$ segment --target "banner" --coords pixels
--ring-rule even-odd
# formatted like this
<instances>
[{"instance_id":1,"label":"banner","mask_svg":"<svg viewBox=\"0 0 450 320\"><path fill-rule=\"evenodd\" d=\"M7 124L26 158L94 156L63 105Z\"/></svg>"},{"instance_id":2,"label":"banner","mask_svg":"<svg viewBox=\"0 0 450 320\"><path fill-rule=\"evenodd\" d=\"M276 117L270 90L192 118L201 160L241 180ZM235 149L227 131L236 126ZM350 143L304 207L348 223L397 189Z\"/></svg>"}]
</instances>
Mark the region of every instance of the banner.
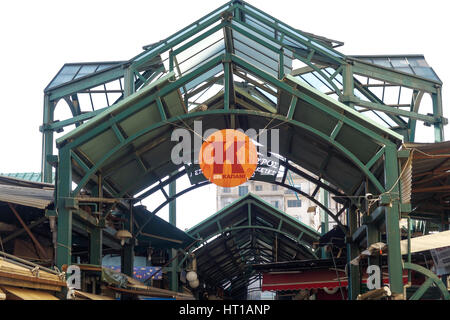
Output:
<instances>
[{"instance_id":1,"label":"banner","mask_svg":"<svg viewBox=\"0 0 450 320\"><path fill-rule=\"evenodd\" d=\"M446 275L450 274L450 247L442 247L444 248L439 248L431 250L430 250L435 266L435 273L439 276Z\"/></svg>"},{"instance_id":2,"label":"banner","mask_svg":"<svg viewBox=\"0 0 450 320\"><path fill-rule=\"evenodd\" d=\"M258 153L258 163L255 171L250 180L260 181L265 182L275 182L280 166L278 159L274 157L270 157L266 156L261 153ZM185 167L187 174L191 184L194 185L204 181L209 181L203 174L199 164L186 164Z\"/></svg>"}]
</instances>

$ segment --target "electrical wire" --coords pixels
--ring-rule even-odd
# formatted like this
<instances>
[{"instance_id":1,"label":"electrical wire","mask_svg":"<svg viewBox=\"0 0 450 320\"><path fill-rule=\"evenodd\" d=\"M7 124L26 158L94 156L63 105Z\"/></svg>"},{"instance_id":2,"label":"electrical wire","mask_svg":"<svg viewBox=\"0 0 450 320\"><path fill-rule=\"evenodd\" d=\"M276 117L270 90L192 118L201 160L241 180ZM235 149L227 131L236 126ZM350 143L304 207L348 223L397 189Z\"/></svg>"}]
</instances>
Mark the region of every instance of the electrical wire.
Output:
<instances>
[{"instance_id":1,"label":"electrical wire","mask_svg":"<svg viewBox=\"0 0 450 320\"><path fill-rule=\"evenodd\" d=\"M341 294L342 300L345 300L344 294L343 294L341 281L339 275L333 253L333 244L328 244L331 245L331 254L332 258L336 273L336 275L338 279L340 292Z\"/></svg>"}]
</instances>

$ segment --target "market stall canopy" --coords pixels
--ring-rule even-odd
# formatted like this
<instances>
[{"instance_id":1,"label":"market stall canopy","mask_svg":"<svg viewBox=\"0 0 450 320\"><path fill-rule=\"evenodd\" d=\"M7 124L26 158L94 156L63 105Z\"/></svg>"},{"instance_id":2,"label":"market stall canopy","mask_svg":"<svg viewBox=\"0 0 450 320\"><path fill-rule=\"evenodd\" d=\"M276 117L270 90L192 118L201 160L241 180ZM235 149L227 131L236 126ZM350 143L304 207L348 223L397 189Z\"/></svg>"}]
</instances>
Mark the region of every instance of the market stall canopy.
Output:
<instances>
[{"instance_id":1,"label":"market stall canopy","mask_svg":"<svg viewBox=\"0 0 450 320\"><path fill-rule=\"evenodd\" d=\"M157 248L175 248L184 249L186 248L196 241L193 237L157 216L153 215L150 211L146 210L146 206L137 206L133 208L134 217L138 227L141 231L137 238L138 240L139 246L149 246Z\"/></svg>"},{"instance_id":2,"label":"market stall canopy","mask_svg":"<svg viewBox=\"0 0 450 320\"><path fill-rule=\"evenodd\" d=\"M3 202L16 204L40 209L44 209L54 202L54 187L52 184L30 181L17 178L2 176L0 174L0 201Z\"/></svg>"}]
</instances>

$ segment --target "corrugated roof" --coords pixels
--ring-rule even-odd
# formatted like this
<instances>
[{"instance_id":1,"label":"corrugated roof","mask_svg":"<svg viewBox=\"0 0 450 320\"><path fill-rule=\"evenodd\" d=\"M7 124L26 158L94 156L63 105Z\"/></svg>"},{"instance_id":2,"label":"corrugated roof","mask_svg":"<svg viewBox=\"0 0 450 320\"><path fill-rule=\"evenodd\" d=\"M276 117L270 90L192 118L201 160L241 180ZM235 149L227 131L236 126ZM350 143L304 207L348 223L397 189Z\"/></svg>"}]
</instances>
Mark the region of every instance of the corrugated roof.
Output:
<instances>
[{"instance_id":1,"label":"corrugated roof","mask_svg":"<svg viewBox=\"0 0 450 320\"><path fill-rule=\"evenodd\" d=\"M413 151L412 166L412 188L411 203L413 210L411 214L414 218L433 219L440 221L450 208L450 141L439 143L406 143L404 147Z\"/></svg>"},{"instance_id":2,"label":"corrugated roof","mask_svg":"<svg viewBox=\"0 0 450 320\"><path fill-rule=\"evenodd\" d=\"M42 173L38 172L20 172L18 173L0 173L0 176L2 176L14 178L28 181L35 182L41 182L42 180ZM53 172L53 174L52 180L54 184L55 177L55 174Z\"/></svg>"},{"instance_id":3,"label":"corrugated roof","mask_svg":"<svg viewBox=\"0 0 450 320\"><path fill-rule=\"evenodd\" d=\"M50 184L40 183L7 177L0 176L0 201L12 203L35 208L44 209L48 207L54 200L54 187Z\"/></svg>"}]
</instances>

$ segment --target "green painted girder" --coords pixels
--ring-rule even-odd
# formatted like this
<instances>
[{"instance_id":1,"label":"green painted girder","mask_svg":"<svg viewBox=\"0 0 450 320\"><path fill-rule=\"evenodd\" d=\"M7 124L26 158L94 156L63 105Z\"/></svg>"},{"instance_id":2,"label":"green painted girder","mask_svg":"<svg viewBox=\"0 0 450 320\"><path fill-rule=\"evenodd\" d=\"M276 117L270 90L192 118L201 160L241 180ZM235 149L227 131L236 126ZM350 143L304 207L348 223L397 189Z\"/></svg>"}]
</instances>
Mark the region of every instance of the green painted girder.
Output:
<instances>
[{"instance_id":1,"label":"green painted girder","mask_svg":"<svg viewBox=\"0 0 450 320\"><path fill-rule=\"evenodd\" d=\"M439 289L441 293L444 300L450 300L450 294L448 290L440 278L437 277L434 273L427 269L419 265L407 262L404 262L403 268L407 270L411 270L423 274L427 279L417 291L410 298L410 300L419 300L432 284L435 284Z\"/></svg>"},{"instance_id":2,"label":"green painted girder","mask_svg":"<svg viewBox=\"0 0 450 320\"><path fill-rule=\"evenodd\" d=\"M358 80L354 79L354 86L367 98L371 101L371 102L379 104L384 105L383 101L382 101L374 94L369 90L368 90L362 86L362 85ZM397 115L389 113L387 113L388 117L393 120L396 124L403 128L407 127L407 123Z\"/></svg>"},{"instance_id":3,"label":"green painted girder","mask_svg":"<svg viewBox=\"0 0 450 320\"><path fill-rule=\"evenodd\" d=\"M345 234L346 230L342 225L342 224L332 212L321 203L313 197L294 187L285 184L277 183L277 184L298 192L312 201L320 207L329 215L335 220L342 229ZM204 182L187 188L168 198L151 213L155 214L165 206L180 196L200 187L210 184L208 182ZM252 202L247 202L248 210L248 216L233 224L239 226L244 222L248 221L247 227L252 227L251 208ZM220 223L220 218L207 223L205 223L205 228L215 224L217 225L220 232L224 231ZM305 231L303 231L296 237L293 235L296 241L300 243L301 239L305 233ZM280 219L277 230L281 231L284 220ZM160 185L156 190L163 190L164 185ZM140 231L146 223L137 231L135 236L139 235ZM186 173L183 171L178 173L179 176L182 176ZM194 233L196 234L201 231L198 230ZM150 217L148 221L150 221Z\"/></svg>"},{"instance_id":4,"label":"green painted girder","mask_svg":"<svg viewBox=\"0 0 450 320\"><path fill-rule=\"evenodd\" d=\"M384 165L385 183L387 192L384 194L390 198L389 206L388 206L385 211L386 233L387 243L389 249L388 262L389 277L390 283L390 288L393 293L399 294L403 293L402 264L402 259L400 245L400 228L399 224L400 218L400 188L398 182L398 178L400 174L399 163L397 149L391 146L386 146L385 151L385 161Z\"/></svg>"},{"instance_id":5,"label":"green painted girder","mask_svg":"<svg viewBox=\"0 0 450 320\"><path fill-rule=\"evenodd\" d=\"M399 116L403 116L411 119L425 121L423 122L434 123L439 121L439 117L435 117L421 114L404 110L398 108L387 106L383 104L371 102L364 101L355 97L350 100L351 102L361 106L368 107L374 110L381 111L385 113Z\"/></svg>"},{"instance_id":6,"label":"green painted girder","mask_svg":"<svg viewBox=\"0 0 450 320\"><path fill-rule=\"evenodd\" d=\"M82 115L72 117L72 118L60 121L55 122L47 125L40 126L39 130L42 132L46 130L51 130L56 131L65 127L72 125L76 123L83 122L92 118L96 116L107 109L108 108L102 108L91 112L80 114Z\"/></svg>"},{"instance_id":7,"label":"green painted girder","mask_svg":"<svg viewBox=\"0 0 450 320\"><path fill-rule=\"evenodd\" d=\"M215 10L211 13L198 20L192 24L181 30L175 34L166 39L162 41L135 57L130 60L134 69L139 69L139 67L160 54L169 50L175 46L185 41L194 35L195 35L204 30L218 21L220 21L223 12L228 8L234 9L228 3ZM208 19L205 21L203 20Z\"/></svg>"},{"instance_id":8,"label":"green painted girder","mask_svg":"<svg viewBox=\"0 0 450 320\"><path fill-rule=\"evenodd\" d=\"M244 13L261 22L271 26L276 30L278 34L286 35L306 46L315 52L319 53L333 61L342 64L344 55L329 47L318 43L313 39L300 31L290 27L284 23L264 13L255 7L237 2L231 1L217 9L166 39L150 47L146 48L147 50L130 60L133 68L137 69L151 59L167 51L209 27L222 19L224 12L232 12L237 10ZM251 29L253 28L239 17L233 17L238 21ZM267 17L275 22L275 24L263 17L263 15ZM195 41L191 42L192 45L199 42L200 38ZM255 14L255 11L262 13L262 15ZM275 38L271 38L271 41L278 41ZM247 7L251 8L250 11Z\"/></svg>"},{"instance_id":9,"label":"green painted girder","mask_svg":"<svg viewBox=\"0 0 450 320\"><path fill-rule=\"evenodd\" d=\"M358 159L330 137L314 129L294 120L286 120L283 116L245 110L210 110L202 112L187 114L172 118L154 125L126 139L107 154L97 163L91 169L88 174L90 176L99 169L102 163L118 150L135 139L152 130L177 121L200 116L204 116L218 114L243 114L261 116L278 119L290 123L308 130L334 145L351 159L370 179L382 193L383 189L382 186L367 168ZM218 57L193 72L179 79L163 88L153 95L142 100L118 115L97 126L92 130L86 134L74 139L63 147L73 148L79 145L109 128L116 123L144 107L159 97L161 97L180 87L189 81L224 61L225 57ZM368 134L381 145L392 144L392 142L350 119L346 118L345 115L327 107L318 101L296 90L287 84L269 75L254 68L238 57L231 55L231 60L242 67L251 72L258 73L259 76L302 100L311 103L323 111L336 118L337 121L341 121L365 134ZM60 145L63 141L74 136L83 128L80 127L57 141ZM347 108L346 110L360 118L366 119L355 111L341 104L340 108ZM83 187L89 178L87 175L80 184L77 192ZM396 137L394 133L382 128L379 129ZM129 98L137 99L141 91ZM89 123L93 128L94 119Z\"/></svg>"}]
</instances>

